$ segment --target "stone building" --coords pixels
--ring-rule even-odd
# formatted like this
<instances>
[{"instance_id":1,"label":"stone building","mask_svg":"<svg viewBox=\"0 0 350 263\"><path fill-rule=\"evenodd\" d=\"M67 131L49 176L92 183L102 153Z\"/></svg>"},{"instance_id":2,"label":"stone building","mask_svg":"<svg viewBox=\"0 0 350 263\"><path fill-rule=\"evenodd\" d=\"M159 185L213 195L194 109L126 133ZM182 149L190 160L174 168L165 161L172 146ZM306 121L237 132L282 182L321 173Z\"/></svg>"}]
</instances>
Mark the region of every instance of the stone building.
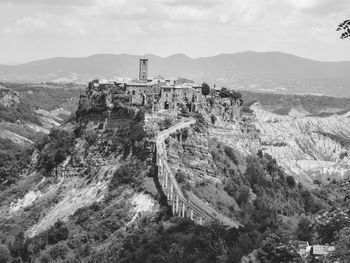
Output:
<instances>
[{"instance_id":1,"label":"stone building","mask_svg":"<svg viewBox=\"0 0 350 263\"><path fill-rule=\"evenodd\" d=\"M80 95L79 110L90 109L95 109L112 108L120 99L135 106L146 106L153 111L166 110L178 110L192 112L197 112L200 108L202 100L202 87L197 85L193 82L184 82L180 85L175 85L175 82L159 76L151 80L147 78L148 76L148 60L144 58L140 58L139 79L126 83L122 83L94 80L90 83L84 94Z\"/></svg>"},{"instance_id":2,"label":"stone building","mask_svg":"<svg viewBox=\"0 0 350 263\"><path fill-rule=\"evenodd\" d=\"M233 122L239 121L241 118L241 104L239 100L232 100L229 98L221 98L219 102L221 109L222 118L224 121Z\"/></svg>"},{"instance_id":3,"label":"stone building","mask_svg":"<svg viewBox=\"0 0 350 263\"><path fill-rule=\"evenodd\" d=\"M187 108L189 112L195 112L199 110L201 104L202 98L202 92L201 87L196 88L192 86L161 86L161 96L159 101L161 109L168 110L177 110L183 107Z\"/></svg>"},{"instance_id":4,"label":"stone building","mask_svg":"<svg viewBox=\"0 0 350 263\"><path fill-rule=\"evenodd\" d=\"M176 85L174 81L169 80L157 75L154 79L148 79L148 59L142 58L140 59L139 74L139 79L125 84L125 92L132 104L141 105L151 105L153 111L164 110L177 110L186 109L191 112L196 111L200 108L202 97L202 88L193 82L187 83L183 83L180 85Z\"/></svg>"},{"instance_id":5,"label":"stone building","mask_svg":"<svg viewBox=\"0 0 350 263\"><path fill-rule=\"evenodd\" d=\"M130 102L134 104L141 105L145 105L147 102L147 100L156 100L158 96L159 97L161 90L161 86L157 84L145 82L132 82L134 83L129 83L125 85L126 87L126 93L130 98Z\"/></svg>"},{"instance_id":6,"label":"stone building","mask_svg":"<svg viewBox=\"0 0 350 263\"><path fill-rule=\"evenodd\" d=\"M142 81L147 81L148 79L148 59L146 58L141 58L139 62L139 80Z\"/></svg>"}]
</instances>

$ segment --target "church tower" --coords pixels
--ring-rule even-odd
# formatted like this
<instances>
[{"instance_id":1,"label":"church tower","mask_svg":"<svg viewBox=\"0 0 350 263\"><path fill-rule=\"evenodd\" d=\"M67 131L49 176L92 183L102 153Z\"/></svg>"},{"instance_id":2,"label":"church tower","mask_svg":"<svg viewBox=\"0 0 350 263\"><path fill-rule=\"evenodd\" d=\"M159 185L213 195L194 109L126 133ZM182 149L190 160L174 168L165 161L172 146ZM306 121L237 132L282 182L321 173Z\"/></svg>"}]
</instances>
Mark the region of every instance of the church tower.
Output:
<instances>
[{"instance_id":1,"label":"church tower","mask_svg":"<svg viewBox=\"0 0 350 263\"><path fill-rule=\"evenodd\" d=\"M146 58L142 58L140 59L139 70L139 80L142 81L147 81L148 77L148 59Z\"/></svg>"}]
</instances>

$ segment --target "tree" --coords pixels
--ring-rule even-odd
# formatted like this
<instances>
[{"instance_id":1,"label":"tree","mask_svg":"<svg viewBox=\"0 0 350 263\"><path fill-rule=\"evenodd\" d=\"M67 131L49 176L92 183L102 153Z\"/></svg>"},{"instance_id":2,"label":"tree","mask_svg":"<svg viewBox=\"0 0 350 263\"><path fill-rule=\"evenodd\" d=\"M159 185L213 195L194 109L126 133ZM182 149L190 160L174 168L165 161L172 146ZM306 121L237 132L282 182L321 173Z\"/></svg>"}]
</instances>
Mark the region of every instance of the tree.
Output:
<instances>
[{"instance_id":1,"label":"tree","mask_svg":"<svg viewBox=\"0 0 350 263\"><path fill-rule=\"evenodd\" d=\"M213 114L211 114L211 120L212 124L215 124L217 119L215 115Z\"/></svg>"},{"instance_id":2,"label":"tree","mask_svg":"<svg viewBox=\"0 0 350 263\"><path fill-rule=\"evenodd\" d=\"M312 236L312 225L311 221L307 218L303 218L299 221L298 226L298 227L296 231L296 235L299 240L311 242Z\"/></svg>"},{"instance_id":3,"label":"tree","mask_svg":"<svg viewBox=\"0 0 350 263\"><path fill-rule=\"evenodd\" d=\"M224 87L220 90L219 96L220 95L221 98L230 98L232 100L236 100L234 101L241 99L242 97L241 93L237 92L233 90L231 90L231 91Z\"/></svg>"},{"instance_id":4,"label":"tree","mask_svg":"<svg viewBox=\"0 0 350 263\"><path fill-rule=\"evenodd\" d=\"M69 232L68 228L66 227L62 221L57 221L47 232L47 239L49 244L55 244L60 241L62 240L66 240L68 238Z\"/></svg>"},{"instance_id":5,"label":"tree","mask_svg":"<svg viewBox=\"0 0 350 263\"><path fill-rule=\"evenodd\" d=\"M342 39L344 39L350 37L350 20L345 20L345 21L339 24L337 30L338 31L342 31L342 33L340 37Z\"/></svg>"},{"instance_id":6,"label":"tree","mask_svg":"<svg viewBox=\"0 0 350 263\"><path fill-rule=\"evenodd\" d=\"M231 94L230 95L230 91L226 88L224 87L221 89L219 94L221 98L229 98Z\"/></svg>"},{"instance_id":7,"label":"tree","mask_svg":"<svg viewBox=\"0 0 350 263\"><path fill-rule=\"evenodd\" d=\"M249 201L250 193L250 188L246 186L242 186L239 191L239 195L237 199L237 203L241 206Z\"/></svg>"},{"instance_id":8,"label":"tree","mask_svg":"<svg viewBox=\"0 0 350 263\"><path fill-rule=\"evenodd\" d=\"M261 262L301 262L301 258L300 257L293 247L284 240L279 236L275 234L271 234L267 236L267 237L262 243L261 247L258 251L258 253L257 257L260 261Z\"/></svg>"},{"instance_id":9,"label":"tree","mask_svg":"<svg viewBox=\"0 0 350 263\"><path fill-rule=\"evenodd\" d=\"M10 258L10 253L6 245L2 244L1 246L0 244L0 263L5 263L10 262L11 256Z\"/></svg>"},{"instance_id":10,"label":"tree","mask_svg":"<svg viewBox=\"0 0 350 263\"><path fill-rule=\"evenodd\" d=\"M210 94L210 88L208 84L204 82L202 85L202 93L205 97L206 96Z\"/></svg>"},{"instance_id":11,"label":"tree","mask_svg":"<svg viewBox=\"0 0 350 263\"><path fill-rule=\"evenodd\" d=\"M54 160L56 164L57 165L63 162L66 158L66 153L64 149L60 148L59 147L55 153Z\"/></svg>"},{"instance_id":12,"label":"tree","mask_svg":"<svg viewBox=\"0 0 350 263\"><path fill-rule=\"evenodd\" d=\"M346 227L342 229L339 234L339 238L337 242L336 243L336 249L333 254L332 256L340 262L349 262L347 261L350 257L350 228L348 227Z\"/></svg>"}]
</instances>

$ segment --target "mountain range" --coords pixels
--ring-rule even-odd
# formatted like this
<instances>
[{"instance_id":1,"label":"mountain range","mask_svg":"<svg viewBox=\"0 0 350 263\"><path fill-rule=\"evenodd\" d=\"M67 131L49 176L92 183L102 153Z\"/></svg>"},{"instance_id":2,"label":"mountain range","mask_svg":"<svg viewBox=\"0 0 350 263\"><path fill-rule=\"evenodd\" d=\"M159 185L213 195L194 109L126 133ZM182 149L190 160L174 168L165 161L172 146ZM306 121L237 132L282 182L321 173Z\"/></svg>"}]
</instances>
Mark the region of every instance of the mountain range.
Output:
<instances>
[{"instance_id":1,"label":"mountain range","mask_svg":"<svg viewBox=\"0 0 350 263\"><path fill-rule=\"evenodd\" d=\"M238 89L246 89L270 92L313 94L339 96L350 96L350 76L349 71L350 61L330 62L318 61L279 52L256 52L248 51L234 54L222 54L210 57L192 58L182 54L177 54L166 57L162 57L151 54L143 55L149 59L149 76L161 75L168 78L173 77L182 77L201 82L205 81L218 86L226 86ZM87 57L75 57L67 58L63 57L51 58L18 65L0 65L0 80L8 82L18 81L41 82L49 81L60 82L81 82L85 83L95 78L104 78L109 79L119 77L137 78L138 72L138 60L141 56L125 54L116 55L112 54L100 54Z\"/></svg>"}]
</instances>

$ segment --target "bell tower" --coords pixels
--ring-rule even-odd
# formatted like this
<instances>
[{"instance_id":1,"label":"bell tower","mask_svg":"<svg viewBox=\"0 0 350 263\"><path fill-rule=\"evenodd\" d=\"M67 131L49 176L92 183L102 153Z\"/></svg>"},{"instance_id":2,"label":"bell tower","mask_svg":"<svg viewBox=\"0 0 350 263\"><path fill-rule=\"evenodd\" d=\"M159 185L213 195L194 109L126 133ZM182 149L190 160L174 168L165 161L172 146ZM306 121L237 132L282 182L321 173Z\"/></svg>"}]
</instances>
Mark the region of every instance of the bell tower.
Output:
<instances>
[{"instance_id":1,"label":"bell tower","mask_svg":"<svg viewBox=\"0 0 350 263\"><path fill-rule=\"evenodd\" d=\"M146 58L141 58L139 62L139 80L142 81L147 81L148 77L148 59Z\"/></svg>"}]
</instances>

